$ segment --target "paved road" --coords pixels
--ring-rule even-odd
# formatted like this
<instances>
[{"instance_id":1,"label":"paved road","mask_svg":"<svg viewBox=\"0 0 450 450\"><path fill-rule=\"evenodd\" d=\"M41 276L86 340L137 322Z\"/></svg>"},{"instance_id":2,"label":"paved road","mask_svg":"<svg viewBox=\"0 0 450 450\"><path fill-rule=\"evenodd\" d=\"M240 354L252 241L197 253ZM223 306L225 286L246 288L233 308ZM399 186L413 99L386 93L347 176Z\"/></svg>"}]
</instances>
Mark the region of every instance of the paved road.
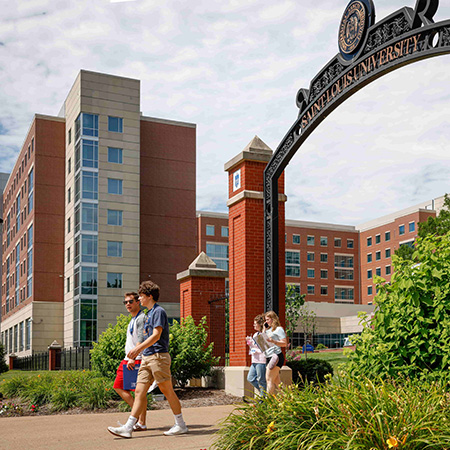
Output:
<instances>
[{"instance_id":1,"label":"paved road","mask_svg":"<svg viewBox=\"0 0 450 450\"><path fill-rule=\"evenodd\" d=\"M124 422L128 418L127 413L115 413L43 416L17 418L0 418L0 450L7 450L54 450L98 450L132 449L147 450L200 450L207 449L212 443L220 421L233 411L234 407L230 405L222 406L191 408L183 409L183 415L190 430L190 434L168 437L161 434L173 425L173 416L169 410L148 411L147 424L151 429L145 432L134 433L132 439L124 439L115 437L107 431L107 426L115 426L118 420Z\"/></svg>"}]
</instances>

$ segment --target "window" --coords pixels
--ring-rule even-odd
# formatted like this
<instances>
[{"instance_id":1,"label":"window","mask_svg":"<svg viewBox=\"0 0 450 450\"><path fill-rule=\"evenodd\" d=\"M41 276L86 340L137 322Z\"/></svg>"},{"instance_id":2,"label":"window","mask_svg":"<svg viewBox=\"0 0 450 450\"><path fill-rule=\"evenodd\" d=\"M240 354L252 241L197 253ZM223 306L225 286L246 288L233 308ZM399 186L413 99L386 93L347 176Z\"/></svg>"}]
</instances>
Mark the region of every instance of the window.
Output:
<instances>
[{"instance_id":1,"label":"window","mask_svg":"<svg viewBox=\"0 0 450 450\"><path fill-rule=\"evenodd\" d=\"M376 262L377 261L381 260L381 251L377 251L375 255Z\"/></svg>"},{"instance_id":2,"label":"window","mask_svg":"<svg viewBox=\"0 0 450 450\"><path fill-rule=\"evenodd\" d=\"M410 222L409 225L409 232L414 232L415 230L415 222Z\"/></svg>"},{"instance_id":3,"label":"window","mask_svg":"<svg viewBox=\"0 0 450 450\"><path fill-rule=\"evenodd\" d=\"M206 252L209 257L216 263L217 268L228 271L229 248L227 244L220 244L206 243Z\"/></svg>"},{"instance_id":4,"label":"window","mask_svg":"<svg viewBox=\"0 0 450 450\"><path fill-rule=\"evenodd\" d=\"M307 255L307 261L310 262L314 262L315 258L315 253L313 252L308 252Z\"/></svg>"},{"instance_id":5,"label":"window","mask_svg":"<svg viewBox=\"0 0 450 450\"><path fill-rule=\"evenodd\" d=\"M400 225L399 228L399 235L404 235L405 233L405 225Z\"/></svg>"},{"instance_id":6,"label":"window","mask_svg":"<svg viewBox=\"0 0 450 450\"><path fill-rule=\"evenodd\" d=\"M118 241L107 241L107 256L110 257L122 257L122 242Z\"/></svg>"},{"instance_id":7,"label":"window","mask_svg":"<svg viewBox=\"0 0 450 450\"><path fill-rule=\"evenodd\" d=\"M354 240L352 239L347 239L347 248L353 249L354 247Z\"/></svg>"},{"instance_id":8,"label":"window","mask_svg":"<svg viewBox=\"0 0 450 450\"><path fill-rule=\"evenodd\" d=\"M307 269L307 277L310 278L315 278L315 269Z\"/></svg>"},{"instance_id":9,"label":"window","mask_svg":"<svg viewBox=\"0 0 450 450\"><path fill-rule=\"evenodd\" d=\"M71 172L71 158L69 158L68 161L68 174L72 173Z\"/></svg>"},{"instance_id":10,"label":"window","mask_svg":"<svg viewBox=\"0 0 450 450\"><path fill-rule=\"evenodd\" d=\"M15 325L14 328L14 352L17 353L18 351L18 325Z\"/></svg>"},{"instance_id":11,"label":"window","mask_svg":"<svg viewBox=\"0 0 450 450\"><path fill-rule=\"evenodd\" d=\"M31 345L31 320L30 318L25 320L25 350L29 350Z\"/></svg>"},{"instance_id":12,"label":"window","mask_svg":"<svg viewBox=\"0 0 450 450\"><path fill-rule=\"evenodd\" d=\"M68 134L68 142L69 146L71 143L71 139L72 141L71 137L72 131L73 130L69 129ZM69 172L70 174L70 171Z\"/></svg>"},{"instance_id":13,"label":"window","mask_svg":"<svg viewBox=\"0 0 450 450\"><path fill-rule=\"evenodd\" d=\"M87 136L98 137L98 115L96 115L83 113L79 115L83 116L82 117L82 135ZM77 135L76 138L77 140Z\"/></svg>"},{"instance_id":14,"label":"window","mask_svg":"<svg viewBox=\"0 0 450 450\"><path fill-rule=\"evenodd\" d=\"M108 178L108 194L121 195L122 195L123 190L122 188L123 180L119 179L116 179Z\"/></svg>"},{"instance_id":15,"label":"window","mask_svg":"<svg viewBox=\"0 0 450 450\"><path fill-rule=\"evenodd\" d=\"M229 237L229 228L226 226L222 226L221 229L221 236L224 237Z\"/></svg>"},{"instance_id":16,"label":"window","mask_svg":"<svg viewBox=\"0 0 450 450\"><path fill-rule=\"evenodd\" d=\"M320 290L321 295L325 295L324 296L328 295L328 287L326 286L322 286L321 285Z\"/></svg>"},{"instance_id":17,"label":"window","mask_svg":"<svg viewBox=\"0 0 450 450\"><path fill-rule=\"evenodd\" d=\"M117 226L122 226L123 222L123 211L119 210L109 210L108 208L107 215L107 223L108 225Z\"/></svg>"},{"instance_id":18,"label":"window","mask_svg":"<svg viewBox=\"0 0 450 450\"><path fill-rule=\"evenodd\" d=\"M300 244L300 235L294 234L293 235L293 244Z\"/></svg>"},{"instance_id":19,"label":"window","mask_svg":"<svg viewBox=\"0 0 450 450\"><path fill-rule=\"evenodd\" d=\"M285 276L299 277L300 275L300 252L298 251L286 251L285 254Z\"/></svg>"},{"instance_id":20,"label":"window","mask_svg":"<svg viewBox=\"0 0 450 450\"><path fill-rule=\"evenodd\" d=\"M313 285L308 285L307 288L307 294L310 295L314 295L315 293L315 286Z\"/></svg>"},{"instance_id":21,"label":"window","mask_svg":"<svg viewBox=\"0 0 450 450\"><path fill-rule=\"evenodd\" d=\"M385 252L385 256L386 258L390 258L391 256L391 249L389 248L390 249L386 249Z\"/></svg>"},{"instance_id":22,"label":"window","mask_svg":"<svg viewBox=\"0 0 450 450\"><path fill-rule=\"evenodd\" d=\"M70 248L71 247L67 248L67 263L69 263L71 259L70 252Z\"/></svg>"},{"instance_id":23,"label":"window","mask_svg":"<svg viewBox=\"0 0 450 450\"><path fill-rule=\"evenodd\" d=\"M72 202L71 201L71 188L69 188L67 192L68 203Z\"/></svg>"},{"instance_id":24,"label":"window","mask_svg":"<svg viewBox=\"0 0 450 450\"><path fill-rule=\"evenodd\" d=\"M390 231L386 231L388 232L385 232L385 241L390 241Z\"/></svg>"},{"instance_id":25,"label":"window","mask_svg":"<svg viewBox=\"0 0 450 450\"><path fill-rule=\"evenodd\" d=\"M341 238L334 238L334 246L340 248L342 244L342 242Z\"/></svg>"},{"instance_id":26,"label":"window","mask_svg":"<svg viewBox=\"0 0 450 450\"><path fill-rule=\"evenodd\" d=\"M81 295L97 295L97 267L87 267L81 266ZM74 273L74 295L80 295L80 283L79 268L77 268Z\"/></svg>"},{"instance_id":27,"label":"window","mask_svg":"<svg viewBox=\"0 0 450 450\"><path fill-rule=\"evenodd\" d=\"M323 246L327 246L328 244L328 238L325 236L321 236L320 239L320 245Z\"/></svg>"},{"instance_id":28,"label":"window","mask_svg":"<svg viewBox=\"0 0 450 450\"><path fill-rule=\"evenodd\" d=\"M23 351L24 347L24 341L23 337L24 331L24 323L22 320L19 325L19 351Z\"/></svg>"},{"instance_id":29,"label":"window","mask_svg":"<svg viewBox=\"0 0 450 450\"><path fill-rule=\"evenodd\" d=\"M108 271L107 276L107 287L110 288L118 288L118 289L122 288L122 274L120 273L109 273Z\"/></svg>"},{"instance_id":30,"label":"window","mask_svg":"<svg viewBox=\"0 0 450 450\"><path fill-rule=\"evenodd\" d=\"M328 254L326 253L321 253L320 256L320 262L325 263L329 262L328 261Z\"/></svg>"},{"instance_id":31,"label":"window","mask_svg":"<svg viewBox=\"0 0 450 450\"><path fill-rule=\"evenodd\" d=\"M82 167L87 168L98 168L98 142L90 140L82 139Z\"/></svg>"},{"instance_id":32,"label":"window","mask_svg":"<svg viewBox=\"0 0 450 450\"><path fill-rule=\"evenodd\" d=\"M27 233L27 288L26 295L28 299L32 294L32 281L33 269L32 271L33 263L33 225L28 228Z\"/></svg>"},{"instance_id":33,"label":"window","mask_svg":"<svg viewBox=\"0 0 450 450\"><path fill-rule=\"evenodd\" d=\"M81 203L81 231L98 231L98 209L97 204L87 203Z\"/></svg>"},{"instance_id":34,"label":"window","mask_svg":"<svg viewBox=\"0 0 450 450\"><path fill-rule=\"evenodd\" d=\"M122 164L123 162L123 149L119 148L108 147L108 162L118 164Z\"/></svg>"},{"instance_id":35,"label":"window","mask_svg":"<svg viewBox=\"0 0 450 450\"><path fill-rule=\"evenodd\" d=\"M109 116L108 119L108 131L122 133L123 131L123 118Z\"/></svg>"},{"instance_id":36,"label":"window","mask_svg":"<svg viewBox=\"0 0 450 450\"><path fill-rule=\"evenodd\" d=\"M369 248L372 244L372 237L368 237L367 240L367 245Z\"/></svg>"},{"instance_id":37,"label":"window","mask_svg":"<svg viewBox=\"0 0 450 450\"><path fill-rule=\"evenodd\" d=\"M344 287L335 287L335 301L341 300L346 301L353 301L354 297L354 288Z\"/></svg>"},{"instance_id":38,"label":"window","mask_svg":"<svg viewBox=\"0 0 450 450\"><path fill-rule=\"evenodd\" d=\"M375 237L375 243L378 244L381 242L381 235L379 234L378 233Z\"/></svg>"},{"instance_id":39,"label":"window","mask_svg":"<svg viewBox=\"0 0 450 450\"><path fill-rule=\"evenodd\" d=\"M82 199L98 200L98 174L95 172L82 171ZM109 187L109 178L108 180L108 189Z\"/></svg>"},{"instance_id":40,"label":"window","mask_svg":"<svg viewBox=\"0 0 450 450\"><path fill-rule=\"evenodd\" d=\"M16 199L16 234L20 229L20 217L21 199L20 192Z\"/></svg>"},{"instance_id":41,"label":"window","mask_svg":"<svg viewBox=\"0 0 450 450\"><path fill-rule=\"evenodd\" d=\"M373 288L372 286L368 286L367 293L370 297L373 293Z\"/></svg>"},{"instance_id":42,"label":"window","mask_svg":"<svg viewBox=\"0 0 450 450\"><path fill-rule=\"evenodd\" d=\"M88 263L97 263L97 235L81 235L81 243L82 241L81 250L81 262Z\"/></svg>"},{"instance_id":43,"label":"window","mask_svg":"<svg viewBox=\"0 0 450 450\"><path fill-rule=\"evenodd\" d=\"M376 276L381 276L381 268L376 268Z\"/></svg>"},{"instance_id":44,"label":"window","mask_svg":"<svg viewBox=\"0 0 450 450\"><path fill-rule=\"evenodd\" d=\"M307 245L313 246L314 244L315 246L315 237L313 236L307 236Z\"/></svg>"},{"instance_id":45,"label":"window","mask_svg":"<svg viewBox=\"0 0 450 450\"><path fill-rule=\"evenodd\" d=\"M335 258L335 265L336 267L345 268L353 268L354 266L354 257L351 255L337 255L336 253Z\"/></svg>"},{"instance_id":46,"label":"window","mask_svg":"<svg viewBox=\"0 0 450 450\"><path fill-rule=\"evenodd\" d=\"M372 279L372 270L367 270L367 279Z\"/></svg>"},{"instance_id":47,"label":"window","mask_svg":"<svg viewBox=\"0 0 450 450\"><path fill-rule=\"evenodd\" d=\"M386 275L390 275L391 273L391 266L389 265L385 267L385 273Z\"/></svg>"},{"instance_id":48,"label":"window","mask_svg":"<svg viewBox=\"0 0 450 450\"><path fill-rule=\"evenodd\" d=\"M300 284L296 284L286 283L285 286L285 293L290 295L285 295L289 298L295 295L300 295L301 293Z\"/></svg>"},{"instance_id":49,"label":"window","mask_svg":"<svg viewBox=\"0 0 450 450\"><path fill-rule=\"evenodd\" d=\"M344 269L336 267L335 270L335 279L340 280L353 280L354 278L354 273L353 269Z\"/></svg>"},{"instance_id":50,"label":"window","mask_svg":"<svg viewBox=\"0 0 450 450\"><path fill-rule=\"evenodd\" d=\"M67 277L67 293L71 292L70 291L70 277Z\"/></svg>"},{"instance_id":51,"label":"window","mask_svg":"<svg viewBox=\"0 0 450 450\"><path fill-rule=\"evenodd\" d=\"M328 279L328 270L321 269L320 272L320 278L323 279Z\"/></svg>"},{"instance_id":52,"label":"window","mask_svg":"<svg viewBox=\"0 0 450 450\"><path fill-rule=\"evenodd\" d=\"M206 225L206 235L209 236L214 236L215 234L215 226L213 225Z\"/></svg>"},{"instance_id":53,"label":"window","mask_svg":"<svg viewBox=\"0 0 450 450\"><path fill-rule=\"evenodd\" d=\"M367 256L367 262L370 263L372 262L372 253L368 253Z\"/></svg>"},{"instance_id":54,"label":"window","mask_svg":"<svg viewBox=\"0 0 450 450\"><path fill-rule=\"evenodd\" d=\"M67 220L67 233L70 233L71 231L71 220L70 216Z\"/></svg>"}]
</instances>

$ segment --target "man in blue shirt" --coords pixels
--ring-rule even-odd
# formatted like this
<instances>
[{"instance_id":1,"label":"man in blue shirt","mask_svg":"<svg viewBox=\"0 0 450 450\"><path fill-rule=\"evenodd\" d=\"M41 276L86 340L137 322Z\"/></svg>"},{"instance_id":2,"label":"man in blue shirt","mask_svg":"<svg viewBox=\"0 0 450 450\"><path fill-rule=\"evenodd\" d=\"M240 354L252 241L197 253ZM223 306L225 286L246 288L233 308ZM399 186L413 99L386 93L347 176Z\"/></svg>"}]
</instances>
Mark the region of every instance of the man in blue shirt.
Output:
<instances>
[{"instance_id":1,"label":"man in blue shirt","mask_svg":"<svg viewBox=\"0 0 450 450\"><path fill-rule=\"evenodd\" d=\"M169 327L167 315L164 309L158 304L160 287L151 281L144 281L139 288L139 298L141 305L149 310L144 327L144 341L129 352L128 357L133 359L143 351L142 361L138 374L135 393L135 399L131 413L125 425L118 427L108 427L108 431L114 435L126 438L131 438L133 429L138 417L147 409L147 392L153 381L157 382L159 388L168 401L175 418L175 425L163 434L169 436L183 434L189 431L182 417L180 401L173 389L170 367L171 361L169 353Z\"/></svg>"}]
</instances>

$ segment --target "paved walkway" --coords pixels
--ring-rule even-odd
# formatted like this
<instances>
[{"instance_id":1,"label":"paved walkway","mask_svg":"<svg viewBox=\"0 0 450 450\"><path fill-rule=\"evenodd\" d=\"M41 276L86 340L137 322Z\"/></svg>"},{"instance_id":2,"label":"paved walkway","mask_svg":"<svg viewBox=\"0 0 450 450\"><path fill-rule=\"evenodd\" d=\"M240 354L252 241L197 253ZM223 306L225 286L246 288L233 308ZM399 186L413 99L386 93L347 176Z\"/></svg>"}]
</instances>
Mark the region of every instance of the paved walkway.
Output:
<instances>
[{"instance_id":1,"label":"paved walkway","mask_svg":"<svg viewBox=\"0 0 450 450\"><path fill-rule=\"evenodd\" d=\"M190 434L168 437L161 434L171 427L174 421L173 416L170 410L148 411L147 424L151 429L145 432L133 433L133 439L124 439L115 437L107 431L107 426L117 426L117 421L125 422L128 417L127 413L118 413L63 415L10 418L0 418L0 450L38 450L42 449L49 450L98 450L132 449L163 450L198 450L207 449L212 443L214 439L214 434L218 429L218 423L234 410L234 405L193 408L187 408L183 410L183 415L190 430Z\"/></svg>"}]
</instances>

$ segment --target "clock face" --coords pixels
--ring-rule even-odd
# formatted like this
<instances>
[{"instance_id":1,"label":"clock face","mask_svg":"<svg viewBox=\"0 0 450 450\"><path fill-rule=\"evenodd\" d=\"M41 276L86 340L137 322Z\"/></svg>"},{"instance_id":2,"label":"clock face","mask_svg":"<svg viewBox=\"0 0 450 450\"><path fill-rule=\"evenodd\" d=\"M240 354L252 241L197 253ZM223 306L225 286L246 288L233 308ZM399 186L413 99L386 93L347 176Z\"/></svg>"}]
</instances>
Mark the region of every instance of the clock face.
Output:
<instances>
[{"instance_id":1,"label":"clock face","mask_svg":"<svg viewBox=\"0 0 450 450\"><path fill-rule=\"evenodd\" d=\"M339 46L341 53L347 56L352 55L357 52L362 41L368 26L368 18L365 4L357 0L351 2L347 7L341 21L339 31Z\"/></svg>"}]
</instances>

